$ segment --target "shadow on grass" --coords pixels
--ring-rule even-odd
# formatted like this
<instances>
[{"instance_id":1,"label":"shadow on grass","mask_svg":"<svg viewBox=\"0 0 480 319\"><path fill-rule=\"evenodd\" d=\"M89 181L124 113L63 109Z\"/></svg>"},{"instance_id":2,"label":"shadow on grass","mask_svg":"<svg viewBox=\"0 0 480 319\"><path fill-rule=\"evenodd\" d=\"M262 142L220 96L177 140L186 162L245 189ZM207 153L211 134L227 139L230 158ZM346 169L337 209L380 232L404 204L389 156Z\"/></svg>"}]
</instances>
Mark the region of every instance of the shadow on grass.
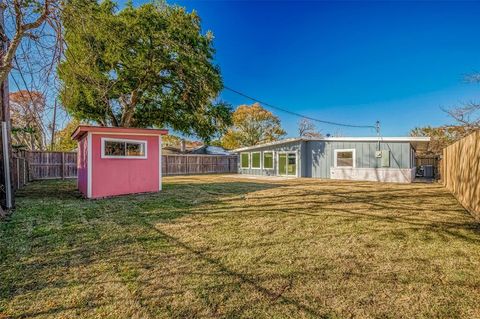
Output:
<instances>
[{"instance_id":1,"label":"shadow on grass","mask_svg":"<svg viewBox=\"0 0 480 319\"><path fill-rule=\"evenodd\" d=\"M152 292L143 296L134 289L131 297L143 306L148 298L158 298L157 303L168 303L168 299L162 299L167 294L182 296L182 291L191 288L182 286L166 287L160 279L160 284L151 282L162 276L172 276L174 271L215 275L230 278L244 286L235 288L247 294L245 285L271 303L286 304L312 317L328 317L330 313L316 304L287 294L293 280L319 278L327 279L323 268L316 272L305 272L303 268L289 274L274 273L286 282L279 290L268 287L268 280L228 265L223 257L234 254L238 249L296 247L309 238L286 236L279 238L261 237L247 245L243 242L207 242L206 252L194 242L158 226L167 226L179 218L190 215L215 215L255 222L255 218L288 217L322 220L332 217L336 219L333 224L336 237L347 237L378 233L390 237L395 241L403 240L401 232L413 233L419 230L445 235L445 241L458 239L473 246L479 242L478 232L480 228L451 198L449 194L432 187L380 187L379 191L371 184L326 183L319 189L309 189L314 183L298 188L289 184L236 181L226 182L221 180L207 183L176 183L174 179L159 193L123 196L97 200L84 200L75 189L74 181L53 181L34 183L19 192L17 212L5 223L0 223L0 309L1 315L3 299L7 302L27 292L30 297L45 290L58 290L81 285L103 285L95 272L76 277L68 273L72 269L89 269L91 265L106 264L113 274L107 284L141 285L154 287L161 292L160 296ZM102 304L98 303L88 307L53 306L33 312L26 307L16 312L13 317L54 316L61 312L73 310L88 311ZM136 269L150 270L163 264L184 266L182 270L153 271L146 278L126 275L119 269L123 265L132 265ZM242 312L251 305L246 302L231 310L231 317L242 316ZM208 293L213 289L225 290L229 282L219 280L220 284L207 287ZM201 260L210 267L198 268L183 264ZM314 239L328 241L332 233L317 234ZM362 278L363 274L352 271L348 276ZM342 223L357 226L354 228L340 228ZM219 220L214 218L201 221L210 224ZM205 224L192 224L184 227L200 227ZM214 316L219 316L215 309L209 309ZM280 222L270 228L283 227ZM190 311L189 304L181 310ZM431 260L425 259L425 267ZM439 206L438 199L445 203ZM371 280L385 280L380 277Z\"/></svg>"},{"instance_id":2,"label":"shadow on grass","mask_svg":"<svg viewBox=\"0 0 480 319\"><path fill-rule=\"evenodd\" d=\"M144 226L160 222L168 222L192 213L194 207L207 204L214 204L230 197L243 197L249 193L282 186L279 184L236 181L232 182L190 183L166 183L162 192L149 194L129 195L97 200L86 200L76 189L76 180L34 182L17 192L17 209L7 220L0 222L0 280L0 315L2 311L2 304L27 291L32 293L46 289L64 288L73 284L62 277L62 272L74 267L86 267L94 263L109 261L113 263L127 262L133 258L131 248L136 245L150 246L161 251L171 249L171 245L164 236L150 232ZM61 271L53 278L49 278L48 272ZM28 316L49 314L49 312L39 312ZM112 252L123 247L124 253ZM55 311L60 311L69 307L60 307ZM25 313L19 317L26 317Z\"/></svg>"},{"instance_id":3,"label":"shadow on grass","mask_svg":"<svg viewBox=\"0 0 480 319\"><path fill-rule=\"evenodd\" d=\"M16 194L16 198L17 202L21 204L23 199L32 200L38 199L47 200L53 199L56 200L78 200L82 199L82 195L77 189L76 180L66 180L62 181L58 180L47 180L45 181L34 181L30 183L25 187L18 190Z\"/></svg>"}]
</instances>

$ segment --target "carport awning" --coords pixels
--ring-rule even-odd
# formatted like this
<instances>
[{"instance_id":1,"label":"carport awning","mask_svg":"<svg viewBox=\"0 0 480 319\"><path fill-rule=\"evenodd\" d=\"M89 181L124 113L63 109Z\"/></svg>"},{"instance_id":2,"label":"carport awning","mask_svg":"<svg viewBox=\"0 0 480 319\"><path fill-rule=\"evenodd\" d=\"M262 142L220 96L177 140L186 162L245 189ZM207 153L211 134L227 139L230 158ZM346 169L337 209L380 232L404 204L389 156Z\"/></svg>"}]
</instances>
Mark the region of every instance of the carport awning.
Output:
<instances>
[{"instance_id":1,"label":"carport awning","mask_svg":"<svg viewBox=\"0 0 480 319\"><path fill-rule=\"evenodd\" d=\"M429 141L430 143L430 138L426 138L429 140L419 140L411 141L411 145L412 145L418 153L418 151L422 152L427 150L428 149Z\"/></svg>"}]
</instances>

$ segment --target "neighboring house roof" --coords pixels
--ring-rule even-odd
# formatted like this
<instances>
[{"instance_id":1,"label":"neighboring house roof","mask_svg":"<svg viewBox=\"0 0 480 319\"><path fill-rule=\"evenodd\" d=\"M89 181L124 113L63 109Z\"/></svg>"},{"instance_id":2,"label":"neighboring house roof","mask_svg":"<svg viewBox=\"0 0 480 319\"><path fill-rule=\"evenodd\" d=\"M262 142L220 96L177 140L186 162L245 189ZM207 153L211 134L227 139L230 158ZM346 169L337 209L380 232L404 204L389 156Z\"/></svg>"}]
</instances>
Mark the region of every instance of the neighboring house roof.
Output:
<instances>
[{"instance_id":1,"label":"neighboring house roof","mask_svg":"<svg viewBox=\"0 0 480 319\"><path fill-rule=\"evenodd\" d=\"M301 141L323 141L364 142L409 142L416 150L422 149L426 149L430 141L430 137L332 137L316 138L301 137L297 138L290 138L268 143L260 144L254 146L239 148L231 151L235 153L249 150L271 146L280 145Z\"/></svg>"},{"instance_id":2,"label":"neighboring house roof","mask_svg":"<svg viewBox=\"0 0 480 319\"><path fill-rule=\"evenodd\" d=\"M213 146L202 145L202 146L195 148L186 147L185 152L182 152L180 147L174 146L164 146L162 149L164 154L197 154L220 155L232 155L232 153L228 151L227 151L221 147Z\"/></svg>"},{"instance_id":3,"label":"neighboring house roof","mask_svg":"<svg viewBox=\"0 0 480 319\"><path fill-rule=\"evenodd\" d=\"M180 147L176 146L163 146L162 149L162 153L165 154L190 154L192 150L191 148L187 148L186 147L185 152L182 152Z\"/></svg>"},{"instance_id":4,"label":"neighboring house roof","mask_svg":"<svg viewBox=\"0 0 480 319\"><path fill-rule=\"evenodd\" d=\"M205 150L207 154L218 155L231 155L233 154L229 151L228 151L221 147L217 146L207 146L205 149Z\"/></svg>"},{"instance_id":5,"label":"neighboring house roof","mask_svg":"<svg viewBox=\"0 0 480 319\"><path fill-rule=\"evenodd\" d=\"M228 151L221 147L215 146L205 145L203 145L199 147L193 150L192 149L192 153L196 154L200 154L219 155L231 155L232 153Z\"/></svg>"}]
</instances>

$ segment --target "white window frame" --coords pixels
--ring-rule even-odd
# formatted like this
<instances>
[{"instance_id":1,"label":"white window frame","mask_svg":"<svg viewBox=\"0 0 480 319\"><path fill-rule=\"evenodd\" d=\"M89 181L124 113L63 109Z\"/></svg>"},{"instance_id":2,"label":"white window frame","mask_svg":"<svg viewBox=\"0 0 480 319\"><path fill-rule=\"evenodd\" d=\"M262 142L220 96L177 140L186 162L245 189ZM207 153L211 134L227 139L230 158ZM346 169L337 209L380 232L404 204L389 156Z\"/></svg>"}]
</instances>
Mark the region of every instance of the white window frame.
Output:
<instances>
[{"instance_id":1,"label":"white window frame","mask_svg":"<svg viewBox=\"0 0 480 319\"><path fill-rule=\"evenodd\" d=\"M101 138L101 158L104 159L147 159L148 157L147 150L148 152L148 142L145 140L119 139L121 138ZM143 144L144 150L144 155L142 156L134 156L128 155L122 156L106 155L105 152L105 142L107 142L108 141L115 142L136 143Z\"/></svg>"},{"instance_id":2,"label":"white window frame","mask_svg":"<svg viewBox=\"0 0 480 319\"><path fill-rule=\"evenodd\" d=\"M240 152L240 168L243 169L249 169L250 167L251 162L250 153L246 152L242 152L241 154ZM242 156L243 154L247 154L248 156L248 166L244 167L243 165L242 167Z\"/></svg>"},{"instance_id":3,"label":"white window frame","mask_svg":"<svg viewBox=\"0 0 480 319\"><path fill-rule=\"evenodd\" d=\"M250 168L255 170L262 169L262 154L259 150L258 152L251 152L250 155ZM254 167L253 164L253 154L259 154L259 165L258 167Z\"/></svg>"},{"instance_id":4,"label":"white window frame","mask_svg":"<svg viewBox=\"0 0 480 319\"><path fill-rule=\"evenodd\" d=\"M267 169L272 170L275 169L275 152L273 151L265 151L263 152L262 153L262 167L263 169ZM265 167L264 164L264 154L266 153L271 153L272 155L272 167L268 168Z\"/></svg>"},{"instance_id":5,"label":"white window frame","mask_svg":"<svg viewBox=\"0 0 480 319\"><path fill-rule=\"evenodd\" d=\"M335 149L334 152L334 167L337 168L355 168L356 166L356 149ZM353 166L337 166L337 156L338 152L352 152L352 162Z\"/></svg>"},{"instance_id":6,"label":"white window frame","mask_svg":"<svg viewBox=\"0 0 480 319\"><path fill-rule=\"evenodd\" d=\"M299 163L300 155L298 151L279 151L277 152L276 153L276 172L277 176L295 177L299 177ZM288 175L280 174L279 169L279 158L280 154L286 154L287 166L288 164L288 155L291 154L295 154L296 168L296 170L295 175Z\"/></svg>"}]
</instances>

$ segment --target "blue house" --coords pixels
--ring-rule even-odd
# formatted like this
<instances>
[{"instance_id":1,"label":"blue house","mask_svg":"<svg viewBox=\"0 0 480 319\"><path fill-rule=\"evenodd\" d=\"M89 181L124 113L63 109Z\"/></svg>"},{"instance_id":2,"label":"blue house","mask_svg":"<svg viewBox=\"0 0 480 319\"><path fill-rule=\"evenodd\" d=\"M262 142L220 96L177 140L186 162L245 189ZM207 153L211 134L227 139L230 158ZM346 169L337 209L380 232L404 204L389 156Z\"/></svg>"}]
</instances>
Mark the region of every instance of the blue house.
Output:
<instances>
[{"instance_id":1,"label":"blue house","mask_svg":"<svg viewBox=\"0 0 480 319\"><path fill-rule=\"evenodd\" d=\"M302 177L332 179L361 180L372 181L409 183L414 180L416 166L415 162L416 152L427 148L430 138L426 137L329 137L325 138L294 138L233 150L240 155L239 174L273 176Z\"/></svg>"}]
</instances>

